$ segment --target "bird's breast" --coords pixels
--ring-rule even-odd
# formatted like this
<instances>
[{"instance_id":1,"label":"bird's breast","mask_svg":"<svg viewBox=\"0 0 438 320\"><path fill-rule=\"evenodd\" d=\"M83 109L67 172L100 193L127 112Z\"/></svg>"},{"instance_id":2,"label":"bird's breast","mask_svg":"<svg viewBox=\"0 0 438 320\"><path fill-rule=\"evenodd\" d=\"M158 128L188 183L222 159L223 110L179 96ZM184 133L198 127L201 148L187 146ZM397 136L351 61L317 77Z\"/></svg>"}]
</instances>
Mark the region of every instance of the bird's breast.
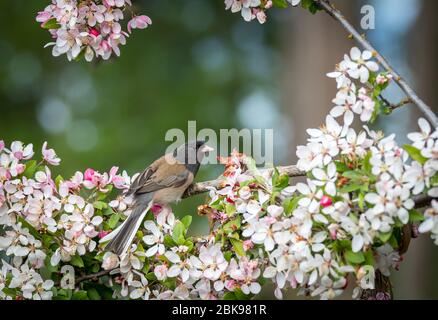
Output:
<instances>
[{"instance_id":1,"label":"bird's breast","mask_svg":"<svg viewBox=\"0 0 438 320\"><path fill-rule=\"evenodd\" d=\"M167 204L175 202L181 199L182 196L187 188L190 184L190 183L186 184L182 185L184 186L168 188L159 190L154 193L153 199L154 203L163 204Z\"/></svg>"}]
</instances>

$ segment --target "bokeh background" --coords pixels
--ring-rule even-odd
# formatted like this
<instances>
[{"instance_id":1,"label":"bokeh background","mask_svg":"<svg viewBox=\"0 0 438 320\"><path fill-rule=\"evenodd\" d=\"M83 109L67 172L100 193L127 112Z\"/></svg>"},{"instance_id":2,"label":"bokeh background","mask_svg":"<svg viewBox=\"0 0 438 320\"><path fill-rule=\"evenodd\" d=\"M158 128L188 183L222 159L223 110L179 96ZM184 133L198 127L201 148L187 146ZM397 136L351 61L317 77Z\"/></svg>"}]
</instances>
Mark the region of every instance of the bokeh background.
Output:
<instances>
[{"instance_id":1,"label":"bokeh background","mask_svg":"<svg viewBox=\"0 0 438 320\"><path fill-rule=\"evenodd\" d=\"M36 150L47 140L63 159L57 173L67 176L89 167L105 171L115 164L132 174L139 171L164 152L168 144L163 138L167 130L177 127L187 132L187 120L196 120L198 129L261 128L274 128L275 164L290 164L296 161L295 146L306 142L305 128L319 126L332 106L331 101L336 91L334 81L324 77L354 44L340 26L323 13L313 16L302 9L270 10L268 22L261 27L257 22L247 23L237 14L226 13L222 0L134 0L136 9L150 16L154 23L148 30L136 31L122 50L122 56L114 61L95 64L67 62L66 57L52 58L50 49L42 48L51 38L35 21L35 14L46 6L50 0L0 1L0 138L7 141L20 140L34 143ZM376 29L364 31L369 39L409 81L422 97L437 111L438 93L435 76L438 70L438 21L434 18L438 8L438 0L370 0L366 1L334 0L336 4L355 25L359 27L361 6L372 4L376 12ZM438 299L438 250L427 235L414 240L399 270L392 275L396 299ZM415 127L419 114L414 106L407 106L374 124L389 132L396 132L403 144L403 136ZM204 196L198 196L184 201L174 207L177 214L194 213ZM214 179L221 171L220 165L201 168L197 180ZM208 223L202 218L196 218L193 233L207 233ZM391 87L386 97L394 103L404 96L397 87ZM272 298L268 287L260 297Z\"/></svg>"}]
</instances>

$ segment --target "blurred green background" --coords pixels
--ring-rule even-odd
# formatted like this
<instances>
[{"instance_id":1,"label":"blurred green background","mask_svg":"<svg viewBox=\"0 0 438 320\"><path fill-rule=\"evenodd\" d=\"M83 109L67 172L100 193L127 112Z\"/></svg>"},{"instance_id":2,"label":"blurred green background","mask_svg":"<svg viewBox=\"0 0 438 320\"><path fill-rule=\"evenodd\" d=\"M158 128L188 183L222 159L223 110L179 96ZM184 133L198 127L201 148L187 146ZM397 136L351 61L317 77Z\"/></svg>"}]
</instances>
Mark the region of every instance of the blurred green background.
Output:
<instances>
[{"instance_id":1,"label":"blurred green background","mask_svg":"<svg viewBox=\"0 0 438 320\"><path fill-rule=\"evenodd\" d=\"M154 24L146 30L135 30L119 58L103 63L69 63L65 57L54 58L44 44L50 41L50 35L35 22L35 14L48 4L49 0L0 1L0 138L8 142L15 140L34 143L37 151L46 139L62 159L62 165L54 170L66 177L90 167L106 172L114 164L132 174L141 170L163 153L169 143L163 139L166 131L175 127L187 131L187 120L197 120L197 129L210 128L218 131L222 128L274 128L275 164L295 163L295 146L306 142L305 128L318 126L330 109L336 90L334 82L324 77L354 44L337 24L321 12L315 17L301 9L269 10L269 21L263 27L256 22L246 23L239 15L224 11L223 0L133 0L136 10L151 17ZM438 100L433 77L437 70L438 36L438 23L433 15L438 10L438 2L431 0L387 0L359 1L333 0L355 25L359 26L361 6L372 4L376 11L376 30L362 31L410 81L428 103L435 107ZM393 276L395 298L438 298L438 278L434 276L438 261L438 250L427 236L415 240L398 273ZM387 131L404 135L415 128L415 120L419 115L412 105L376 123ZM194 212L205 196L198 196L184 201L174 207L178 216ZM201 168L197 181L215 178L221 171L220 165ZM195 218L194 233L208 232L208 221ZM388 99L395 102L403 97L396 87L389 89ZM265 298L270 298L272 290L266 290Z\"/></svg>"}]
</instances>

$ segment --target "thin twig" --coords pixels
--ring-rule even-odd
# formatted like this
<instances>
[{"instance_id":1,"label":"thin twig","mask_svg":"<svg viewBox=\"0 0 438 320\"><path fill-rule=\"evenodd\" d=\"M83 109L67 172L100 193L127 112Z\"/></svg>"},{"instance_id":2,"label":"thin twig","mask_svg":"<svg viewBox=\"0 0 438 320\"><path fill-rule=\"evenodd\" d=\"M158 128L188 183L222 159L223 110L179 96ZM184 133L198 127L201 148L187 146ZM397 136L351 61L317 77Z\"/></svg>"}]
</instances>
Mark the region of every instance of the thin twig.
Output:
<instances>
[{"instance_id":1,"label":"thin twig","mask_svg":"<svg viewBox=\"0 0 438 320\"><path fill-rule=\"evenodd\" d=\"M183 198L191 197L192 196L207 192L212 188L220 189L221 185L222 179L213 180L202 182L196 183L189 187L183 196ZM303 171L299 170L296 165L292 165L288 166L281 166L277 167L278 171L282 174L286 174L291 177L304 176L307 174ZM260 171L267 170L271 172L275 169L271 168L272 169L263 169Z\"/></svg>"},{"instance_id":2,"label":"thin twig","mask_svg":"<svg viewBox=\"0 0 438 320\"><path fill-rule=\"evenodd\" d=\"M438 127L438 118L428 105L423 101L401 76L398 72L396 72L382 55L352 26L339 10L334 7L328 0L315 0L323 10L340 23L351 35L355 39L366 49L372 52L377 61L392 75L394 80L412 101L413 103L417 105L427 118L432 122L435 127Z\"/></svg>"},{"instance_id":3,"label":"thin twig","mask_svg":"<svg viewBox=\"0 0 438 320\"><path fill-rule=\"evenodd\" d=\"M411 98L407 97L395 104L390 103L387 99L382 96L384 95L379 95L379 97L390 110L392 111L401 107L407 104L409 104L413 102Z\"/></svg>"},{"instance_id":4,"label":"thin twig","mask_svg":"<svg viewBox=\"0 0 438 320\"><path fill-rule=\"evenodd\" d=\"M85 275L81 277L79 277L75 279L75 283L76 285L84 281L90 280L97 279L104 276L108 275L111 271L115 270L113 269L109 270L106 270L100 271L96 273Z\"/></svg>"}]
</instances>

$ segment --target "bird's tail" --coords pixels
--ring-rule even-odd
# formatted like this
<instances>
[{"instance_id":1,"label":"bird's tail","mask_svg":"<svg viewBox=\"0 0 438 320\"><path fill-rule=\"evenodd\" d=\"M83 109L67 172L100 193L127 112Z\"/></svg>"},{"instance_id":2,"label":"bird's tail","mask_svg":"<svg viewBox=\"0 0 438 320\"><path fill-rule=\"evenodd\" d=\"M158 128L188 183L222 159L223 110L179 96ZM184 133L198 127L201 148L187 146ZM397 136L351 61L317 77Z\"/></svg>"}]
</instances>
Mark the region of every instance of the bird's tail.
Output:
<instances>
[{"instance_id":1,"label":"bird's tail","mask_svg":"<svg viewBox=\"0 0 438 320\"><path fill-rule=\"evenodd\" d=\"M147 206L139 204L136 206L126 220L118 227L99 241L99 243L103 243L109 241L105 248L105 251L111 251L115 253L119 256L127 252L146 214L152 206L152 201L150 201Z\"/></svg>"}]
</instances>

